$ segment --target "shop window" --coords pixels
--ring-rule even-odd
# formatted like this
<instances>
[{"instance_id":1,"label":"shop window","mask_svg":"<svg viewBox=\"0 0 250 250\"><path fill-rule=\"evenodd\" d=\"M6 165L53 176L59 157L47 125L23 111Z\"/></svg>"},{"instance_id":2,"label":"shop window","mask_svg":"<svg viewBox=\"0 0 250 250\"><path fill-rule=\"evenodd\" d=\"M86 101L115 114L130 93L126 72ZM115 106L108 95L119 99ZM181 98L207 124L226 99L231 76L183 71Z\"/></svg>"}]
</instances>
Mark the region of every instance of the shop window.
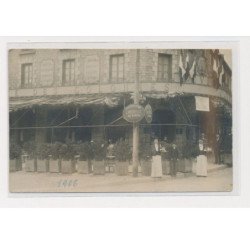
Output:
<instances>
[{"instance_id":1,"label":"shop window","mask_svg":"<svg viewBox=\"0 0 250 250\"><path fill-rule=\"evenodd\" d=\"M63 85L74 85L75 83L75 60L73 59L69 59L71 60L64 60L63 63L63 82L62 80Z\"/></svg>"},{"instance_id":2,"label":"shop window","mask_svg":"<svg viewBox=\"0 0 250 250\"><path fill-rule=\"evenodd\" d=\"M27 64L22 64L21 69L21 85L23 88L28 87L32 85L33 75L33 64L31 63L25 63Z\"/></svg>"},{"instance_id":3,"label":"shop window","mask_svg":"<svg viewBox=\"0 0 250 250\"><path fill-rule=\"evenodd\" d=\"M176 134L180 134L179 135L183 134L183 129L181 128L176 128Z\"/></svg>"},{"instance_id":4,"label":"shop window","mask_svg":"<svg viewBox=\"0 0 250 250\"><path fill-rule=\"evenodd\" d=\"M125 81L124 80L124 55L122 54L118 55L114 55L110 56L110 78L111 82L117 83Z\"/></svg>"},{"instance_id":5,"label":"shop window","mask_svg":"<svg viewBox=\"0 0 250 250\"><path fill-rule=\"evenodd\" d=\"M172 57L171 55L163 54L159 54L158 57L158 77L157 77L159 82L166 82L171 81L172 75Z\"/></svg>"}]
</instances>

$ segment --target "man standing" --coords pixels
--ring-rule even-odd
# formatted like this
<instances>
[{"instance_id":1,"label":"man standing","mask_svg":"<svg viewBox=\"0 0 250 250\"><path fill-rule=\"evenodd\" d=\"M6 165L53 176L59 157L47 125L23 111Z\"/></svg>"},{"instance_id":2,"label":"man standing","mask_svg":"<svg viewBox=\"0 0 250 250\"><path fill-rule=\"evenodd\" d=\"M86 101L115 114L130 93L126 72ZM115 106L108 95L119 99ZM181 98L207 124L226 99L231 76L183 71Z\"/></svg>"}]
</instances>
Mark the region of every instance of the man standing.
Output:
<instances>
[{"instance_id":1,"label":"man standing","mask_svg":"<svg viewBox=\"0 0 250 250\"><path fill-rule=\"evenodd\" d=\"M172 144L172 146L170 150L169 150L170 166L170 174L173 178L174 177L176 176L177 168L177 160L179 156L179 153L176 145L174 144Z\"/></svg>"},{"instance_id":2,"label":"man standing","mask_svg":"<svg viewBox=\"0 0 250 250\"><path fill-rule=\"evenodd\" d=\"M221 135L217 134L216 135L214 146L215 163L215 164L219 164L221 163L220 148L221 141L220 136Z\"/></svg>"}]
</instances>

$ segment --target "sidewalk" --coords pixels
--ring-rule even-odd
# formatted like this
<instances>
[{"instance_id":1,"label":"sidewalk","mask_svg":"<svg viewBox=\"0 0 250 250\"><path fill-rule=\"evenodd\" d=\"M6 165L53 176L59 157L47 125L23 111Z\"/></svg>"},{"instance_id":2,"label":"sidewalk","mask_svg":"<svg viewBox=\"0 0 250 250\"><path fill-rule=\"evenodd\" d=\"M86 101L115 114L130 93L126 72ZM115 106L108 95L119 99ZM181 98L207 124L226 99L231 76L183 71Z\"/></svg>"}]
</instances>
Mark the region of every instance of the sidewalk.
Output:
<instances>
[{"instance_id":1,"label":"sidewalk","mask_svg":"<svg viewBox=\"0 0 250 250\"><path fill-rule=\"evenodd\" d=\"M176 178L166 175L161 178L152 178L149 176L143 176L133 177L131 174L126 176L118 176L113 173L107 173L104 175L82 174L75 173L70 175L66 174L27 172L23 171L15 172L11 172L9 177L10 192L201 192L232 191L232 168L229 168L223 165L214 165L209 167L207 177L197 177L192 173L178 173Z\"/></svg>"}]
</instances>

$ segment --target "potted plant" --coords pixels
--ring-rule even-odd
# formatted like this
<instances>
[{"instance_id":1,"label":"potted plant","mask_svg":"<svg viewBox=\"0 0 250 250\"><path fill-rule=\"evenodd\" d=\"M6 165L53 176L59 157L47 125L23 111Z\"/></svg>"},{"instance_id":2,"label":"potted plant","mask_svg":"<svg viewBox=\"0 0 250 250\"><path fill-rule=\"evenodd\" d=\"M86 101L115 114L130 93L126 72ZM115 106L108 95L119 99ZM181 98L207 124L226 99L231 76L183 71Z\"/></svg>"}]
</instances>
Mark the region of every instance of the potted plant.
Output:
<instances>
[{"instance_id":1,"label":"potted plant","mask_svg":"<svg viewBox=\"0 0 250 250\"><path fill-rule=\"evenodd\" d=\"M89 142L85 142L77 145L77 154L79 157L77 161L77 172L83 174L87 174L92 172L92 154Z\"/></svg>"},{"instance_id":2,"label":"potted plant","mask_svg":"<svg viewBox=\"0 0 250 250\"><path fill-rule=\"evenodd\" d=\"M177 172L185 172L185 156L184 158L185 152L184 152L185 150L185 146L181 146L183 147L177 147L178 151L178 155L179 155L177 163Z\"/></svg>"},{"instance_id":3,"label":"potted plant","mask_svg":"<svg viewBox=\"0 0 250 250\"><path fill-rule=\"evenodd\" d=\"M188 142L183 146L182 153L184 163L183 166L182 171L187 173L188 172L192 172L192 165L194 164L192 164L195 151L195 145L190 142Z\"/></svg>"},{"instance_id":4,"label":"potted plant","mask_svg":"<svg viewBox=\"0 0 250 250\"><path fill-rule=\"evenodd\" d=\"M152 157L152 153L151 146L149 143L142 143L140 147L140 162L142 171L142 175L146 176L150 176L151 174Z\"/></svg>"},{"instance_id":5,"label":"potted plant","mask_svg":"<svg viewBox=\"0 0 250 250\"><path fill-rule=\"evenodd\" d=\"M25 153L23 156L23 162L25 163L25 167L26 171L31 172L37 171L37 154L36 149L37 151L37 145L35 141L28 141L30 142L25 142L23 146L23 149ZM27 154L27 158L26 156Z\"/></svg>"},{"instance_id":6,"label":"potted plant","mask_svg":"<svg viewBox=\"0 0 250 250\"><path fill-rule=\"evenodd\" d=\"M50 152L51 152L49 156L49 171L52 173L57 173L61 172L61 153L60 149L62 145L62 143L60 142L56 142L53 144L51 144L50 148Z\"/></svg>"},{"instance_id":7,"label":"potted plant","mask_svg":"<svg viewBox=\"0 0 250 250\"><path fill-rule=\"evenodd\" d=\"M61 166L61 173L66 174L73 174L71 173L75 172L75 155L78 153L75 151L75 147L74 144L70 143L66 144L62 144L59 151L60 153L60 158L59 163Z\"/></svg>"},{"instance_id":8,"label":"potted plant","mask_svg":"<svg viewBox=\"0 0 250 250\"><path fill-rule=\"evenodd\" d=\"M91 142L90 146L90 150L93 151L93 159L94 157L93 164L93 174L98 175L104 175L105 173L105 166L104 162L106 158L106 150L107 146L105 142L106 141L99 139L101 140L93 141Z\"/></svg>"},{"instance_id":9,"label":"potted plant","mask_svg":"<svg viewBox=\"0 0 250 250\"><path fill-rule=\"evenodd\" d=\"M21 157L22 151L21 147L17 144L13 142L14 143L10 143L10 150L9 155L10 159L9 168L10 166L10 171L18 171L22 169L22 164Z\"/></svg>"},{"instance_id":10,"label":"potted plant","mask_svg":"<svg viewBox=\"0 0 250 250\"><path fill-rule=\"evenodd\" d=\"M130 146L128 142L128 140L121 139L116 142L114 149L115 161L116 159L115 171L117 175L127 175L128 173L128 162L131 157Z\"/></svg>"},{"instance_id":11,"label":"potted plant","mask_svg":"<svg viewBox=\"0 0 250 250\"><path fill-rule=\"evenodd\" d=\"M191 157L192 161L192 172L196 174L197 162L197 156L198 158L200 151L199 153L199 149L198 144L193 143L195 144L193 144L192 153L192 159Z\"/></svg>"},{"instance_id":12,"label":"potted plant","mask_svg":"<svg viewBox=\"0 0 250 250\"><path fill-rule=\"evenodd\" d=\"M51 144L46 143L42 143L38 145L37 146L37 172L48 172L49 170L49 160L51 152Z\"/></svg>"}]
</instances>

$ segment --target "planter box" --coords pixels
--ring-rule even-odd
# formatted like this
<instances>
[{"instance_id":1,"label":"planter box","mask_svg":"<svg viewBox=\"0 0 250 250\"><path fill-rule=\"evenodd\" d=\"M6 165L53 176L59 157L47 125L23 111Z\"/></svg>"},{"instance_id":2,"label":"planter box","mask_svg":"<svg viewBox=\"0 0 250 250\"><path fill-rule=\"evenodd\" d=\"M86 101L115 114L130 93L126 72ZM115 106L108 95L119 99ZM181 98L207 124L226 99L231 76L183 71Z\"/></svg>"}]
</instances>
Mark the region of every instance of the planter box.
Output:
<instances>
[{"instance_id":1,"label":"planter box","mask_svg":"<svg viewBox=\"0 0 250 250\"><path fill-rule=\"evenodd\" d=\"M61 169L61 164L59 160L55 160L51 159L49 162L49 172L54 173L58 173L62 171L60 171Z\"/></svg>"},{"instance_id":2,"label":"planter box","mask_svg":"<svg viewBox=\"0 0 250 250\"><path fill-rule=\"evenodd\" d=\"M92 172L91 169L92 171L91 161L79 161L75 164L77 164L77 172L81 174L88 174Z\"/></svg>"},{"instance_id":3,"label":"planter box","mask_svg":"<svg viewBox=\"0 0 250 250\"><path fill-rule=\"evenodd\" d=\"M110 157L106 159L106 163L105 170L107 172L115 172L115 168L116 164L115 157Z\"/></svg>"},{"instance_id":4,"label":"planter box","mask_svg":"<svg viewBox=\"0 0 250 250\"><path fill-rule=\"evenodd\" d=\"M151 167L152 163L150 159L149 161L141 161L141 167L142 175L146 176L150 176L151 174Z\"/></svg>"},{"instance_id":5,"label":"planter box","mask_svg":"<svg viewBox=\"0 0 250 250\"><path fill-rule=\"evenodd\" d=\"M187 173L192 172L192 159L184 159L184 172Z\"/></svg>"},{"instance_id":6,"label":"planter box","mask_svg":"<svg viewBox=\"0 0 250 250\"><path fill-rule=\"evenodd\" d=\"M192 160L192 172L196 174L197 163L197 159L196 158Z\"/></svg>"},{"instance_id":7,"label":"planter box","mask_svg":"<svg viewBox=\"0 0 250 250\"><path fill-rule=\"evenodd\" d=\"M69 160L62 160L61 163L61 173L66 174L71 174L75 172L75 161Z\"/></svg>"},{"instance_id":8,"label":"planter box","mask_svg":"<svg viewBox=\"0 0 250 250\"><path fill-rule=\"evenodd\" d=\"M165 159L163 160L162 161L162 171L163 175L169 175L170 173L170 161Z\"/></svg>"},{"instance_id":9,"label":"planter box","mask_svg":"<svg viewBox=\"0 0 250 250\"><path fill-rule=\"evenodd\" d=\"M93 174L96 175L104 175L105 173L105 166L104 161L98 161L94 160L93 163Z\"/></svg>"},{"instance_id":10,"label":"planter box","mask_svg":"<svg viewBox=\"0 0 250 250\"><path fill-rule=\"evenodd\" d=\"M224 154L223 155L223 163L228 165L232 166L232 154L226 153Z\"/></svg>"},{"instance_id":11,"label":"planter box","mask_svg":"<svg viewBox=\"0 0 250 250\"><path fill-rule=\"evenodd\" d=\"M183 159L179 159L177 162L177 172L185 172L185 160Z\"/></svg>"},{"instance_id":12,"label":"planter box","mask_svg":"<svg viewBox=\"0 0 250 250\"><path fill-rule=\"evenodd\" d=\"M10 172L18 171L22 169L22 163L21 159L10 159L9 164L9 168Z\"/></svg>"},{"instance_id":13,"label":"planter box","mask_svg":"<svg viewBox=\"0 0 250 250\"><path fill-rule=\"evenodd\" d=\"M48 172L49 170L49 160L47 159L43 160L37 159L37 172Z\"/></svg>"},{"instance_id":14,"label":"planter box","mask_svg":"<svg viewBox=\"0 0 250 250\"><path fill-rule=\"evenodd\" d=\"M207 157L204 155L199 155L197 158L196 171L196 175L198 176L202 176L206 177L207 175Z\"/></svg>"},{"instance_id":15,"label":"planter box","mask_svg":"<svg viewBox=\"0 0 250 250\"><path fill-rule=\"evenodd\" d=\"M115 167L115 171L118 176L123 176L128 175L128 162L124 161L125 162L121 162L117 161Z\"/></svg>"},{"instance_id":16,"label":"planter box","mask_svg":"<svg viewBox=\"0 0 250 250\"><path fill-rule=\"evenodd\" d=\"M28 159L27 161L26 159L25 166L25 170L28 172L36 172L37 168L37 160L35 159Z\"/></svg>"}]
</instances>

